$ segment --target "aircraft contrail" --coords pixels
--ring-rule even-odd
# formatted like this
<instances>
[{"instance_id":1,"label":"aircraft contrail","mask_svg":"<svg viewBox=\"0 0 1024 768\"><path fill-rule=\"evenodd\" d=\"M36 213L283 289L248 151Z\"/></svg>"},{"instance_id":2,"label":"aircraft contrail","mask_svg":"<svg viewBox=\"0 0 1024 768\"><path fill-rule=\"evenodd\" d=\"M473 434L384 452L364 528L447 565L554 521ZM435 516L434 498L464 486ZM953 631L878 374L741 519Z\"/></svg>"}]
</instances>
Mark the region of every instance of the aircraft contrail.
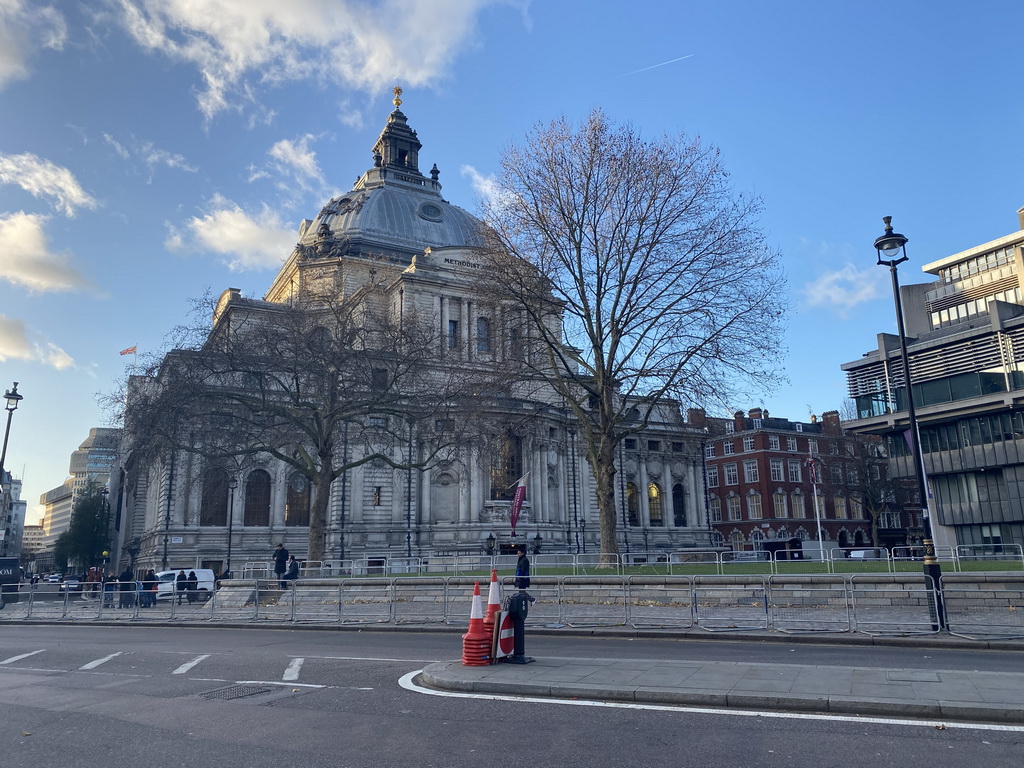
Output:
<instances>
[{"instance_id":1,"label":"aircraft contrail","mask_svg":"<svg viewBox=\"0 0 1024 768\"><path fill-rule=\"evenodd\" d=\"M683 60L694 56L694 54L688 54L688 55L650 66L620 75L620 77L639 73L663 66Z\"/></svg>"}]
</instances>

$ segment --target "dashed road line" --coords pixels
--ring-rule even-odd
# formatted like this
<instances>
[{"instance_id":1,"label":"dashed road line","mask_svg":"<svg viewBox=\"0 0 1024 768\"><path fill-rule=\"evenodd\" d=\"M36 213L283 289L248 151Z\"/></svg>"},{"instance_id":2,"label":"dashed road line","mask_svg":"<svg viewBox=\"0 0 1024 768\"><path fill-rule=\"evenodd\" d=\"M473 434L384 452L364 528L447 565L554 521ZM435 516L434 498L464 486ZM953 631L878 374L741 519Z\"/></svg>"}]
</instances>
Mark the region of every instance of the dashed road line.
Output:
<instances>
[{"instance_id":1,"label":"dashed road line","mask_svg":"<svg viewBox=\"0 0 1024 768\"><path fill-rule=\"evenodd\" d=\"M298 679L301 668L304 662L304 658L297 657L291 660L283 675L282 680L287 681L294 681Z\"/></svg>"},{"instance_id":2,"label":"dashed road line","mask_svg":"<svg viewBox=\"0 0 1024 768\"><path fill-rule=\"evenodd\" d=\"M44 652L47 649L40 649L38 650L14 656L4 660L0 661L0 665L4 665L19 661L37 654Z\"/></svg>"},{"instance_id":3,"label":"dashed road line","mask_svg":"<svg viewBox=\"0 0 1024 768\"><path fill-rule=\"evenodd\" d=\"M210 657L212 654L203 654L183 664L174 670L173 670L171 674L184 674L204 660Z\"/></svg>"},{"instance_id":4,"label":"dashed road line","mask_svg":"<svg viewBox=\"0 0 1024 768\"><path fill-rule=\"evenodd\" d=\"M90 670L95 668L118 656L122 655L124 652L116 652L109 655L90 662L80 667L79 670Z\"/></svg>"}]
</instances>

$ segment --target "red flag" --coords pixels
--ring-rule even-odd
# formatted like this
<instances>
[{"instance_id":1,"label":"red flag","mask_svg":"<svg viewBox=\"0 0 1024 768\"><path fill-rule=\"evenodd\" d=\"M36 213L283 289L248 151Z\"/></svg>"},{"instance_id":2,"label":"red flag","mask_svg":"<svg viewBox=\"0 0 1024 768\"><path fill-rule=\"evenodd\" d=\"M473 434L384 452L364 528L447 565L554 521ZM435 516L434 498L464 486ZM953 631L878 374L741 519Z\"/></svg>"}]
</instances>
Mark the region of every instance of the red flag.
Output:
<instances>
[{"instance_id":1,"label":"red flag","mask_svg":"<svg viewBox=\"0 0 1024 768\"><path fill-rule=\"evenodd\" d=\"M132 346L123 350L119 354L122 356L132 354L137 354L137 346Z\"/></svg>"},{"instance_id":2,"label":"red flag","mask_svg":"<svg viewBox=\"0 0 1024 768\"><path fill-rule=\"evenodd\" d=\"M517 481L510 512L510 516L512 536L516 536L515 530L526 494L526 482L529 472Z\"/></svg>"}]
</instances>

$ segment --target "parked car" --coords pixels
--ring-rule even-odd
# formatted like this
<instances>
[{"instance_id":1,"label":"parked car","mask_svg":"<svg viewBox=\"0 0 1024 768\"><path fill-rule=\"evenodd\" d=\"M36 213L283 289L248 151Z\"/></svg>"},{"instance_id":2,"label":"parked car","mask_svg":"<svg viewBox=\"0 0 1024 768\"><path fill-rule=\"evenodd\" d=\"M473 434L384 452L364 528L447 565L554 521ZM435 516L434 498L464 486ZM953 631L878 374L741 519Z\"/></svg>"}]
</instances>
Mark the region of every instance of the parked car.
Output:
<instances>
[{"instance_id":1,"label":"parked car","mask_svg":"<svg viewBox=\"0 0 1024 768\"><path fill-rule=\"evenodd\" d=\"M202 603L211 598L216 587L215 581L216 577L212 569L190 568L184 569L186 575L191 571L195 572L197 579L197 593L194 597ZM179 570L157 572L158 585L157 594L157 600L173 599L176 593L176 578Z\"/></svg>"}]
</instances>

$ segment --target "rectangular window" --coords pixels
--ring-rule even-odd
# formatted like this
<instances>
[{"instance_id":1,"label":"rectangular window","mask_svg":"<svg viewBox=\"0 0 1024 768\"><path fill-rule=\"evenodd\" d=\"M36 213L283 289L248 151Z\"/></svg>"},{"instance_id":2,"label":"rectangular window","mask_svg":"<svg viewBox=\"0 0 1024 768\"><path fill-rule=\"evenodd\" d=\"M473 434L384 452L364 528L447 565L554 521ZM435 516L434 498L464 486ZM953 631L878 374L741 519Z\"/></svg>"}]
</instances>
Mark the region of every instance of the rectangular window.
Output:
<instances>
[{"instance_id":1,"label":"rectangular window","mask_svg":"<svg viewBox=\"0 0 1024 768\"><path fill-rule=\"evenodd\" d=\"M759 479L759 474L758 465L756 460L749 460L744 462L744 475L746 483L756 483Z\"/></svg>"},{"instance_id":2,"label":"rectangular window","mask_svg":"<svg viewBox=\"0 0 1024 768\"><path fill-rule=\"evenodd\" d=\"M789 451L797 451L797 442L796 438L791 437L787 437L786 442L788 452Z\"/></svg>"},{"instance_id":3,"label":"rectangular window","mask_svg":"<svg viewBox=\"0 0 1024 768\"><path fill-rule=\"evenodd\" d=\"M741 511L741 504L739 496L730 496L727 500L727 504L728 520L742 520Z\"/></svg>"},{"instance_id":4,"label":"rectangular window","mask_svg":"<svg viewBox=\"0 0 1024 768\"><path fill-rule=\"evenodd\" d=\"M837 496L834 499L835 519L847 519L848 514L847 507L847 503L845 497Z\"/></svg>"},{"instance_id":5,"label":"rectangular window","mask_svg":"<svg viewBox=\"0 0 1024 768\"><path fill-rule=\"evenodd\" d=\"M723 455L732 455L734 452L734 445L733 441L725 441L723 444Z\"/></svg>"},{"instance_id":6,"label":"rectangular window","mask_svg":"<svg viewBox=\"0 0 1024 768\"><path fill-rule=\"evenodd\" d=\"M370 416L368 419L369 426L374 427L386 427L388 422L387 417L385 416Z\"/></svg>"},{"instance_id":7,"label":"rectangular window","mask_svg":"<svg viewBox=\"0 0 1024 768\"><path fill-rule=\"evenodd\" d=\"M380 392L384 391L388 389L388 373L387 369L379 368L373 368L371 371L371 386L373 390Z\"/></svg>"},{"instance_id":8,"label":"rectangular window","mask_svg":"<svg viewBox=\"0 0 1024 768\"><path fill-rule=\"evenodd\" d=\"M808 439L808 452L813 455L818 455L819 451L818 446L818 441L813 439Z\"/></svg>"},{"instance_id":9,"label":"rectangular window","mask_svg":"<svg viewBox=\"0 0 1024 768\"><path fill-rule=\"evenodd\" d=\"M709 502L709 511L711 522L721 522L722 520L721 500L717 498L712 498Z\"/></svg>"},{"instance_id":10,"label":"rectangular window","mask_svg":"<svg viewBox=\"0 0 1024 768\"><path fill-rule=\"evenodd\" d=\"M829 446L831 456L832 455L839 455L839 448L837 442L831 440Z\"/></svg>"},{"instance_id":11,"label":"rectangular window","mask_svg":"<svg viewBox=\"0 0 1024 768\"><path fill-rule=\"evenodd\" d=\"M843 479L842 468L843 467L834 465L830 467L830 474L832 482L837 484L842 482Z\"/></svg>"},{"instance_id":12,"label":"rectangular window","mask_svg":"<svg viewBox=\"0 0 1024 768\"><path fill-rule=\"evenodd\" d=\"M752 424L754 429L762 429L763 420L758 418L752 419Z\"/></svg>"},{"instance_id":13,"label":"rectangular window","mask_svg":"<svg viewBox=\"0 0 1024 768\"><path fill-rule=\"evenodd\" d=\"M709 488L715 488L719 487L719 475L717 467L707 467L707 483Z\"/></svg>"},{"instance_id":14,"label":"rectangular window","mask_svg":"<svg viewBox=\"0 0 1024 768\"><path fill-rule=\"evenodd\" d=\"M705 458L715 458L715 448L714 444L707 444L705 447Z\"/></svg>"},{"instance_id":15,"label":"rectangular window","mask_svg":"<svg viewBox=\"0 0 1024 768\"><path fill-rule=\"evenodd\" d=\"M456 349L459 345L459 320L448 320L448 327L447 336L449 349Z\"/></svg>"},{"instance_id":16,"label":"rectangular window","mask_svg":"<svg viewBox=\"0 0 1024 768\"><path fill-rule=\"evenodd\" d=\"M661 450L661 445L660 441L656 440L648 440L647 447L648 451L652 451L656 452Z\"/></svg>"},{"instance_id":17,"label":"rectangular window","mask_svg":"<svg viewBox=\"0 0 1024 768\"><path fill-rule=\"evenodd\" d=\"M684 446L682 442L671 442L671 451L677 453L682 453L684 450Z\"/></svg>"},{"instance_id":18,"label":"rectangular window","mask_svg":"<svg viewBox=\"0 0 1024 768\"><path fill-rule=\"evenodd\" d=\"M749 519L761 519L763 516L762 511L761 498L759 494L752 494L747 497L748 515Z\"/></svg>"},{"instance_id":19,"label":"rectangular window","mask_svg":"<svg viewBox=\"0 0 1024 768\"><path fill-rule=\"evenodd\" d=\"M726 434L735 432L735 424L732 420L725 423L725 430Z\"/></svg>"},{"instance_id":20,"label":"rectangular window","mask_svg":"<svg viewBox=\"0 0 1024 768\"><path fill-rule=\"evenodd\" d=\"M725 481L726 485L738 485L738 476L737 465L734 463L724 465Z\"/></svg>"},{"instance_id":21,"label":"rectangular window","mask_svg":"<svg viewBox=\"0 0 1024 768\"><path fill-rule=\"evenodd\" d=\"M795 518L806 518L805 503L805 497L801 494L797 494L795 493L790 496L792 515Z\"/></svg>"},{"instance_id":22,"label":"rectangular window","mask_svg":"<svg viewBox=\"0 0 1024 768\"><path fill-rule=\"evenodd\" d=\"M786 495L782 493L778 493L773 496L774 517L779 518L786 518L788 514Z\"/></svg>"},{"instance_id":23,"label":"rectangular window","mask_svg":"<svg viewBox=\"0 0 1024 768\"><path fill-rule=\"evenodd\" d=\"M754 451L754 440L753 436L747 436L743 438L743 451L745 452Z\"/></svg>"},{"instance_id":24,"label":"rectangular window","mask_svg":"<svg viewBox=\"0 0 1024 768\"><path fill-rule=\"evenodd\" d=\"M633 438L628 438L624 440L625 444L625 448L629 450L635 450L637 446L637 441Z\"/></svg>"},{"instance_id":25,"label":"rectangular window","mask_svg":"<svg viewBox=\"0 0 1024 768\"><path fill-rule=\"evenodd\" d=\"M769 435L769 450L780 450L780 439L778 435Z\"/></svg>"},{"instance_id":26,"label":"rectangular window","mask_svg":"<svg viewBox=\"0 0 1024 768\"><path fill-rule=\"evenodd\" d=\"M772 459L770 462L770 470L771 480L775 482L781 482L784 480L783 461L781 460Z\"/></svg>"}]
</instances>

